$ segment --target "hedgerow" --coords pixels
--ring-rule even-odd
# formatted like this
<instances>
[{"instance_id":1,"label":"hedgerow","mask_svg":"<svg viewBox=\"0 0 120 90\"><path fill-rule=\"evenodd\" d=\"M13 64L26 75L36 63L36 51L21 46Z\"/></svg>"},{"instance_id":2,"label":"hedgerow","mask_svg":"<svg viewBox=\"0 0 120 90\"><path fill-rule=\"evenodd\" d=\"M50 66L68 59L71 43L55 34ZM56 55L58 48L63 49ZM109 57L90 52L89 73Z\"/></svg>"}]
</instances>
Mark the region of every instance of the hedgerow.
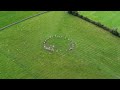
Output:
<instances>
[{"instance_id":1,"label":"hedgerow","mask_svg":"<svg viewBox=\"0 0 120 90\"><path fill-rule=\"evenodd\" d=\"M99 22L97 22L88 18L89 17L86 17L78 13L78 11L68 11L69 14L76 16L84 20L97 26L109 32L118 37L120 37L120 33L116 30L118 29L112 29L106 26Z\"/></svg>"}]
</instances>

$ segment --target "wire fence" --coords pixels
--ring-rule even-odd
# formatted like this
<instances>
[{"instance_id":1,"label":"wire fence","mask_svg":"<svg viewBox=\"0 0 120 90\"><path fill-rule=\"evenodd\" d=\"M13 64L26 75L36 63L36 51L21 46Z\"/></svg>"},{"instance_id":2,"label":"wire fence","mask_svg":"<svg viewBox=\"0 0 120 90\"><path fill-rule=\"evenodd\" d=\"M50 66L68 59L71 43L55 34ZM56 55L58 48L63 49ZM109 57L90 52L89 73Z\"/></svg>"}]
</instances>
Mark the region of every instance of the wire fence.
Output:
<instances>
[{"instance_id":1,"label":"wire fence","mask_svg":"<svg viewBox=\"0 0 120 90\"><path fill-rule=\"evenodd\" d=\"M1 31L12 26L22 22L35 17L42 15L51 11L44 11L44 12L33 15L20 20L10 24L5 26L1 28L0 27L0 31Z\"/></svg>"}]
</instances>

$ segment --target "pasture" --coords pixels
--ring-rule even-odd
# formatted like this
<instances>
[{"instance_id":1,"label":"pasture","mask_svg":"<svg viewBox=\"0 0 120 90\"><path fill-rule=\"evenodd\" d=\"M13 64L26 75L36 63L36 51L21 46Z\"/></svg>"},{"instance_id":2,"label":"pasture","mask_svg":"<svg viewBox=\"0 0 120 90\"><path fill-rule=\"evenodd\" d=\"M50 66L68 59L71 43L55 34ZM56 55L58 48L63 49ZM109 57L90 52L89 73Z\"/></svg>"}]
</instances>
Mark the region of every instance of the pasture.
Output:
<instances>
[{"instance_id":1,"label":"pasture","mask_svg":"<svg viewBox=\"0 0 120 90\"><path fill-rule=\"evenodd\" d=\"M52 11L42 15L25 21L13 26L1 31L0 32L0 78L3 79L28 79L72 79L87 79L94 78L92 79L107 78L120 78L120 38L117 37L105 31L100 28L93 25L83 20L69 14L63 11ZM64 37L64 38L58 38L60 39L54 38L50 39L49 42L52 46L53 45L59 49L58 52L52 52L44 49L44 44L45 40L55 35ZM74 49L70 51L66 51L67 45L69 44L69 39L70 40L76 44L75 45ZM0 25L3 26L9 23L9 20L4 24ZM22 16L23 14L27 12L22 12ZM36 13L38 12L32 12L33 13L31 14ZM9 15L5 17L9 18ZM10 21L10 23L12 19L11 17ZM66 37L68 40L64 39Z\"/></svg>"},{"instance_id":2,"label":"pasture","mask_svg":"<svg viewBox=\"0 0 120 90\"><path fill-rule=\"evenodd\" d=\"M89 18L98 22L100 22L105 25L111 28L115 28L113 29L118 28L119 33L120 31L120 22L119 24L120 20L120 11L79 11L79 13L83 15L88 17Z\"/></svg>"}]
</instances>

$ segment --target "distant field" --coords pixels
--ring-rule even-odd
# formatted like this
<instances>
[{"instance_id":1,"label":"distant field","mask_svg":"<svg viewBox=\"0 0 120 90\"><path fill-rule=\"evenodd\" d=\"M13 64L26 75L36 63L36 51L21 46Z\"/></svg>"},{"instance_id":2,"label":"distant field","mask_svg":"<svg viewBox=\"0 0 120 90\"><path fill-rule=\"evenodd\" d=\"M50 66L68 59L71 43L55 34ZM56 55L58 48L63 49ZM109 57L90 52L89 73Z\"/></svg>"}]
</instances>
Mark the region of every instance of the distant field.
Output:
<instances>
[{"instance_id":1,"label":"distant field","mask_svg":"<svg viewBox=\"0 0 120 90\"><path fill-rule=\"evenodd\" d=\"M39 11L25 11L27 12L21 11L0 11L0 28L12 23L22 19L29 16L39 13Z\"/></svg>"},{"instance_id":2,"label":"distant field","mask_svg":"<svg viewBox=\"0 0 120 90\"><path fill-rule=\"evenodd\" d=\"M120 11L79 11L79 13L88 17L92 19L93 20L98 21L111 28L118 28L119 33L120 31Z\"/></svg>"},{"instance_id":3,"label":"distant field","mask_svg":"<svg viewBox=\"0 0 120 90\"><path fill-rule=\"evenodd\" d=\"M69 78L120 78L120 38L117 37L83 20L68 14L62 11L60 12L54 11L45 14L41 16L35 17L33 18L1 31L0 32L0 78L46 78ZM67 51L55 52L51 53L43 48L43 42L49 37L54 35L63 36L64 36L70 39L76 43L75 49L71 51ZM57 44L65 46L66 41L61 42L61 41L53 39L55 40L51 41L49 41L53 43L53 41ZM22 16L25 13L27 12L22 12ZM10 16L6 16L7 19ZM35 13L37 12L33 12L33 14Z\"/></svg>"}]
</instances>

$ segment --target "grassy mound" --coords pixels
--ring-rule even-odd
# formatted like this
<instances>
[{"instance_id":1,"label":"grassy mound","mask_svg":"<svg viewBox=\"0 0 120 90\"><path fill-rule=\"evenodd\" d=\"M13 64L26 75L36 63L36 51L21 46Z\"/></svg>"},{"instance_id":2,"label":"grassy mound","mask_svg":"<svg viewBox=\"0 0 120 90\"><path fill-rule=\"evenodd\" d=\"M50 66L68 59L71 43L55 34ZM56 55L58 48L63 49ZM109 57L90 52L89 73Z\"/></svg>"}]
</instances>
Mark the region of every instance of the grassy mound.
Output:
<instances>
[{"instance_id":1,"label":"grassy mound","mask_svg":"<svg viewBox=\"0 0 120 90\"><path fill-rule=\"evenodd\" d=\"M120 39L101 29L85 21L61 11L61 12L52 11L41 16L36 17L11 27L0 32L0 78L120 78L120 45ZM43 45L45 39L55 35L62 36L66 36L67 38L72 39L72 41L76 43L76 45L75 49L70 52L64 53L63 52L57 53L49 53L44 50ZM50 41L50 42L58 44L56 39L52 41ZM60 42L61 44L65 42Z\"/></svg>"}]
</instances>

